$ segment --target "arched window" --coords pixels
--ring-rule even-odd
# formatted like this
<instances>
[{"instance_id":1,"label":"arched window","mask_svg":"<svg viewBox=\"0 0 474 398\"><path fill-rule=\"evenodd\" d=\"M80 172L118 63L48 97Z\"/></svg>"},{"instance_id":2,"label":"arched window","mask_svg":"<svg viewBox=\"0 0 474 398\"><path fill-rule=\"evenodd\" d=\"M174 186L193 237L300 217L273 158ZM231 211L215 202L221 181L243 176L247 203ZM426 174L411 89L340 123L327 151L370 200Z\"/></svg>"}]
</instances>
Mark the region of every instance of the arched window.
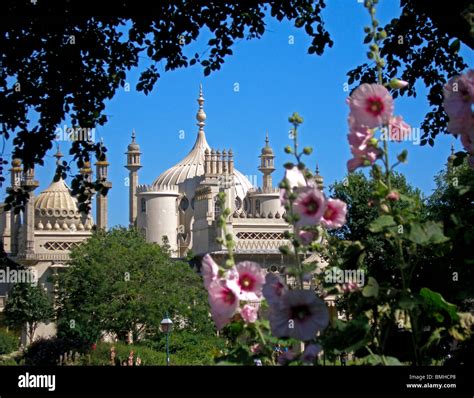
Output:
<instances>
[{"instance_id":1,"label":"arched window","mask_svg":"<svg viewBox=\"0 0 474 398\"><path fill-rule=\"evenodd\" d=\"M249 212L250 208L249 204L249 200L247 199L248 198L244 199L244 210L247 214Z\"/></svg>"},{"instance_id":2,"label":"arched window","mask_svg":"<svg viewBox=\"0 0 474 398\"><path fill-rule=\"evenodd\" d=\"M195 197L193 197L191 201L191 207L194 211L195 205Z\"/></svg>"},{"instance_id":3,"label":"arched window","mask_svg":"<svg viewBox=\"0 0 474 398\"><path fill-rule=\"evenodd\" d=\"M143 198L141 200L141 211L142 213L146 213L146 200L147 199Z\"/></svg>"},{"instance_id":4,"label":"arched window","mask_svg":"<svg viewBox=\"0 0 474 398\"><path fill-rule=\"evenodd\" d=\"M214 201L214 211L215 219L217 220L219 217L221 213L221 210L217 196Z\"/></svg>"},{"instance_id":5,"label":"arched window","mask_svg":"<svg viewBox=\"0 0 474 398\"><path fill-rule=\"evenodd\" d=\"M242 206L242 201L238 195L235 199L235 204L234 202L235 210L240 210Z\"/></svg>"},{"instance_id":6,"label":"arched window","mask_svg":"<svg viewBox=\"0 0 474 398\"><path fill-rule=\"evenodd\" d=\"M260 201L258 198L255 202L255 211L256 213L260 213L261 211Z\"/></svg>"},{"instance_id":7,"label":"arched window","mask_svg":"<svg viewBox=\"0 0 474 398\"><path fill-rule=\"evenodd\" d=\"M180 210L184 212L188 209L189 205L189 201L185 195L181 200L179 206Z\"/></svg>"}]
</instances>

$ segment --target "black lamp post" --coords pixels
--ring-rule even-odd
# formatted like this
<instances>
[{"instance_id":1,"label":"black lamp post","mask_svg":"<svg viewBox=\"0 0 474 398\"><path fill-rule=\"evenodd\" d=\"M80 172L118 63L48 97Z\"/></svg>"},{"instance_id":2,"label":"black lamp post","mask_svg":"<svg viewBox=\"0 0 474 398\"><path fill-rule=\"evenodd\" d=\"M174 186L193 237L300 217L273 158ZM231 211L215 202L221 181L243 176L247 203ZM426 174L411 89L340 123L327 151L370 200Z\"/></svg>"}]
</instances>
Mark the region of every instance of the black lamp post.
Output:
<instances>
[{"instance_id":1,"label":"black lamp post","mask_svg":"<svg viewBox=\"0 0 474 398\"><path fill-rule=\"evenodd\" d=\"M171 331L173 323L169 318L167 314L166 317L162 320L160 324L161 328L161 331L166 334L166 364L168 367L170 363L169 346L169 334Z\"/></svg>"}]
</instances>

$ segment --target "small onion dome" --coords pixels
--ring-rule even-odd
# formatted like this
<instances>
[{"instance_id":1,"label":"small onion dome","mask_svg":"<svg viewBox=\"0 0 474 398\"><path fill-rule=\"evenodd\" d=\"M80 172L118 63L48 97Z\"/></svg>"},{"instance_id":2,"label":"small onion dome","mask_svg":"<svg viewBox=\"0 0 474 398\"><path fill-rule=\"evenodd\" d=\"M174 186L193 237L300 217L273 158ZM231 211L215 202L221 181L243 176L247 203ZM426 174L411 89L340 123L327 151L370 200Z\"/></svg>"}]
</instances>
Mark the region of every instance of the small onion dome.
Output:
<instances>
[{"instance_id":1,"label":"small onion dome","mask_svg":"<svg viewBox=\"0 0 474 398\"><path fill-rule=\"evenodd\" d=\"M449 157L448 158L448 165L451 166L456 158L455 154L454 153L454 144L452 144L451 147L451 153Z\"/></svg>"},{"instance_id":2,"label":"small onion dome","mask_svg":"<svg viewBox=\"0 0 474 398\"><path fill-rule=\"evenodd\" d=\"M135 129L134 131L133 129L131 139L132 137L132 141L128 146L128 151L131 152L138 152L140 151L140 147L139 146L136 142L135 140L136 136L135 133Z\"/></svg>"},{"instance_id":3,"label":"small onion dome","mask_svg":"<svg viewBox=\"0 0 474 398\"><path fill-rule=\"evenodd\" d=\"M21 160L17 158L13 159L11 163L13 167L20 167L21 165Z\"/></svg>"},{"instance_id":4,"label":"small onion dome","mask_svg":"<svg viewBox=\"0 0 474 398\"><path fill-rule=\"evenodd\" d=\"M274 155L273 149L270 147L269 142L268 132L267 131L265 142L266 143L265 147L263 147L261 152L263 156L264 155Z\"/></svg>"}]
</instances>

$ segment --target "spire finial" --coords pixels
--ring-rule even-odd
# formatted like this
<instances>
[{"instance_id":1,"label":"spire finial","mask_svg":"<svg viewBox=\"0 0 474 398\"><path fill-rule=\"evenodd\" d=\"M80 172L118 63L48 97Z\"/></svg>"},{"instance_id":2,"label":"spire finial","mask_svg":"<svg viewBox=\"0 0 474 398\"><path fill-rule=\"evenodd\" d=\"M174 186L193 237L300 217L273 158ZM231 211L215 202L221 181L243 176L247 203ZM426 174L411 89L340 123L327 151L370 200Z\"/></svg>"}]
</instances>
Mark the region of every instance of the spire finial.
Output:
<instances>
[{"instance_id":1,"label":"spire finial","mask_svg":"<svg viewBox=\"0 0 474 398\"><path fill-rule=\"evenodd\" d=\"M319 175L319 166L320 165L316 164L315 174L318 175Z\"/></svg>"},{"instance_id":2,"label":"spire finial","mask_svg":"<svg viewBox=\"0 0 474 398\"><path fill-rule=\"evenodd\" d=\"M202 83L200 85L199 96L197 100L199 107L196 117L197 121L198 121L197 125L199 126L199 132L203 132L205 124L206 117L207 117L204 111L203 106L205 100L203 96Z\"/></svg>"},{"instance_id":3,"label":"spire finial","mask_svg":"<svg viewBox=\"0 0 474 398\"><path fill-rule=\"evenodd\" d=\"M56 159L56 165L59 166L60 160L63 156L63 155L60 150L59 144L57 144L57 150L54 156Z\"/></svg>"},{"instance_id":4,"label":"spire finial","mask_svg":"<svg viewBox=\"0 0 474 398\"><path fill-rule=\"evenodd\" d=\"M454 143L452 143L451 146L451 155L454 155L455 150L454 147Z\"/></svg>"},{"instance_id":5,"label":"spire finial","mask_svg":"<svg viewBox=\"0 0 474 398\"><path fill-rule=\"evenodd\" d=\"M265 142L267 147L269 145L269 141L268 128L266 131L266 137Z\"/></svg>"},{"instance_id":6,"label":"spire finial","mask_svg":"<svg viewBox=\"0 0 474 398\"><path fill-rule=\"evenodd\" d=\"M132 129L132 133L131 137L132 139L132 143L135 143L136 133L135 134L135 129Z\"/></svg>"}]
</instances>

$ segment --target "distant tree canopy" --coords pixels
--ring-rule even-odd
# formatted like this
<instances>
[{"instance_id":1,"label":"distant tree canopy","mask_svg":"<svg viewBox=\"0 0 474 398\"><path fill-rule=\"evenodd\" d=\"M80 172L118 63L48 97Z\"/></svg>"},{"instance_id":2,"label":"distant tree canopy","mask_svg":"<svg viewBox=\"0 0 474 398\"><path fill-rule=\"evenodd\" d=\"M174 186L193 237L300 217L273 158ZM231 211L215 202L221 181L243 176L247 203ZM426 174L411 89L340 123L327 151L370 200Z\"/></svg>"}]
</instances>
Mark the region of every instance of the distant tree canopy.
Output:
<instances>
[{"instance_id":1,"label":"distant tree canopy","mask_svg":"<svg viewBox=\"0 0 474 398\"><path fill-rule=\"evenodd\" d=\"M15 329L20 329L27 325L26 330L28 339L31 343L34 339L36 330L41 322L46 322L51 320L53 315L53 307L47 294L41 285L34 285L30 283L23 282L21 283L15 283L9 294L4 311L5 315L5 321L6 325Z\"/></svg>"},{"instance_id":2,"label":"distant tree canopy","mask_svg":"<svg viewBox=\"0 0 474 398\"><path fill-rule=\"evenodd\" d=\"M466 311L472 305L469 300L473 295L473 273L472 269L474 254L474 231L472 227L474 220L474 172L465 162L460 166L446 168L435 177L436 188L429 197L423 199L419 190L409 185L402 174L392 174L391 179L393 188L417 201L419 210L418 221L423 222L430 220L443 223L444 234L450 239L444 250L436 251L430 246L421 249L416 253L412 253L412 258L417 264L413 286L415 290L425 286L440 293L449 301ZM361 241L365 250L364 262L369 272L378 280L386 279L386 275L397 275L397 264L393 264L394 250L386 239L370 232L369 226L379 215L378 206L371 204L371 195L375 182L360 172L349 174L345 180L334 184L330 187L333 196L345 201L348 205L347 223L342 228L332 231L331 235L342 240ZM348 253L341 251L336 254L345 257Z\"/></svg>"},{"instance_id":3,"label":"distant tree canopy","mask_svg":"<svg viewBox=\"0 0 474 398\"><path fill-rule=\"evenodd\" d=\"M304 28L311 40L307 53L320 55L333 44L321 17L326 0L289 0L268 2L191 1L147 2L125 0L109 5L102 11L98 2L71 0L66 2L56 1L7 0L2 3L3 13L0 40L2 51L0 82L0 133L5 139L15 135L13 156L21 159L26 169L42 163L46 152L52 148L56 128L69 118L72 127L86 129L106 124L105 102L126 84L127 72L138 65L140 57L148 57L152 62L142 70L136 89L148 94L161 76L156 65L164 60L164 71L201 64L205 75L220 69L226 56L232 55L232 46L237 40L259 38L264 34L266 14L278 20L289 19L298 28ZM446 125L446 117L440 109L440 89L446 78L466 67L457 53L458 44L449 40L455 37L472 48L472 38L468 33L470 26L462 13L467 8L468 0L452 2L448 8L441 2L401 0L402 15L387 26L388 35L383 48L388 60L387 74L401 77L411 82L407 95L415 95L414 83L420 78L431 88L428 98L434 110L425 121L424 132L433 136ZM93 156L100 160L105 156L106 148L99 142L76 140L69 151L79 169ZM76 174L71 186L83 206L88 207L91 192L98 191L107 194L101 181L89 182L80 174ZM189 54L186 47L196 40L203 29L209 30L213 36L202 53ZM350 83L370 79L371 65L363 65L350 73ZM20 189L9 194L6 203L20 210L28 196ZM56 178L65 177L70 168L67 161L58 166ZM400 33L404 38L403 46L397 44ZM31 123L33 115L37 115L37 123ZM126 32L125 24L131 28Z\"/></svg>"},{"instance_id":4,"label":"distant tree canopy","mask_svg":"<svg viewBox=\"0 0 474 398\"><path fill-rule=\"evenodd\" d=\"M206 293L200 275L185 262L172 261L167 253L158 245L146 242L138 231L117 228L107 232L99 231L85 243L72 251L70 266L58 275L57 312L58 335L90 342L97 341L103 332L114 333L123 342L130 331L135 338L140 337L155 338L159 333L160 322L167 313L174 322L177 330L182 329L190 333L213 333L214 327L210 320Z\"/></svg>"},{"instance_id":5,"label":"distant tree canopy","mask_svg":"<svg viewBox=\"0 0 474 398\"><path fill-rule=\"evenodd\" d=\"M387 240L380 236L370 232L369 227L370 223L377 219L379 215L378 205L375 203L371 203L372 193L376 184L374 180L366 177L364 173L360 172L348 174L345 180L337 182L330 186L331 196L343 200L348 205L347 222L343 227L337 230L331 231L331 235L336 237L341 240L360 241L365 247L366 254L364 261L369 271L377 278L379 274L391 273L396 274L396 270L397 264L393 264L392 259L393 249ZM422 217L424 209L420 191L408 184L404 176L394 171L391 175L392 187L402 194L410 197L417 202L420 210L420 220ZM401 204L394 204L394 206L404 206ZM340 252L344 256L346 253Z\"/></svg>"}]
</instances>

